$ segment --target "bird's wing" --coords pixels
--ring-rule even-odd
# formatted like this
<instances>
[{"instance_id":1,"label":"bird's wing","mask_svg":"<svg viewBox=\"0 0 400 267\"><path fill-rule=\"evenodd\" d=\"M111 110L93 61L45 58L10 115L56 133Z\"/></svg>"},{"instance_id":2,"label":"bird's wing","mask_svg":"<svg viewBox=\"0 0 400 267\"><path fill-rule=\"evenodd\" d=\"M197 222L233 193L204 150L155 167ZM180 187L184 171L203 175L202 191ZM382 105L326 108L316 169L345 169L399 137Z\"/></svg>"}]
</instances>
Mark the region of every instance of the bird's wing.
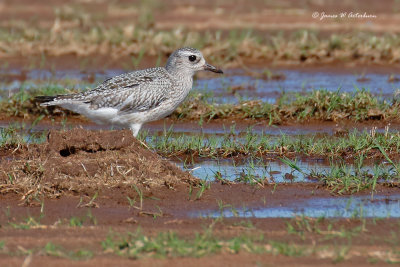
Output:
<instances>
[{"instance_id":1,"label":"bird's wing","mask_svg":"<svg viewBox=\"0 0 400 267\"><path fill-rule=\"evenodd\" d=\"M107 80L94 89L80 94L79 100L84 102L90 104L90 108L94 109L105 108L109 107L118 109L120 113L131 112L137 112L149 110L154 108L161 104L166 99L168 90L173 85L169 75L164 68L153 68L121 75L115 77Z\"/></svg>"}]
</instances>

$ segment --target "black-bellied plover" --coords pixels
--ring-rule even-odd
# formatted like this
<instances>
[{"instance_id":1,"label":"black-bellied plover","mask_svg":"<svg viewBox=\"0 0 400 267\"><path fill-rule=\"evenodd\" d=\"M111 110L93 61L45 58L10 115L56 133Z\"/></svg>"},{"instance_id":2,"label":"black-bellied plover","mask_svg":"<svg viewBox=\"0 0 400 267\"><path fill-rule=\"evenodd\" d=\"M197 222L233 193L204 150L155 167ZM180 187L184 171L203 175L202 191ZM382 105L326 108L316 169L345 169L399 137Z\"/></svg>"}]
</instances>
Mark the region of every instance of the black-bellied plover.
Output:
<instances>
[{"instance_id":1,"label":"black-bellied plover","mask_svg":"<svg viewBox=\"0 0 400 267\"><path fill-rule=\"evenodd\" d=\"M120 126L130 128L136 137L142 125L147 122L157 120L165 117L173 112L185 99L192 87L193 83L193 76L197 71L206 70L218 73L223 73L221 70L211 65L207 64L201 52L197 49L184 47L177 50L172 53L168 59L166 66L135 71L117 76L106 80L94 89L80 93L54 96L40 96L35 99L41 102L41 106L51 106L56 105L83 115L95 122L99 124L107 124Z\"/></svg>"}]
</instances>

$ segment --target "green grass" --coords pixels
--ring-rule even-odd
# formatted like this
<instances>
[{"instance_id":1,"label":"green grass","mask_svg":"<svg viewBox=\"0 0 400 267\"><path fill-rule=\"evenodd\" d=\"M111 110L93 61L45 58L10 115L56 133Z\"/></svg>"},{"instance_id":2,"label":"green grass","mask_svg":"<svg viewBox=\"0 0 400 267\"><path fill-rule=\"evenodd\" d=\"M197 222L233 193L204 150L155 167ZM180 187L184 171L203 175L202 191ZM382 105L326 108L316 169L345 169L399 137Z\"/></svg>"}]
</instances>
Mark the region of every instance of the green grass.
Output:
<instances>
[{"instance_id":1,"label":"green grass","mask_svg":"<svg viewBox=\"0 0 400 267\"><path fill-rule=\"evenodd\" d=\"M393 172L389 169L378 166L373 167L373 173L366 171L356 170L352 170L351 167L345 164L339 165L331 165L330 170L324 173L317 173L311 172L310 176L323 182L324 185L331 189L331 191L339 194L346 193L353 193L369 189L372 189L372 195L378 180L380 184L394 185L400 183L400 174L397 172Z\"/></svg>"},{"instance_id":2,"label":"green grass","mask_svg":"<svg viewBox=\"0 0 400 267\"><path fill-rule=\"evenodd\" d=\"M359 225L347 227L342 224L339 226L335 225L335 221L326 221L322 218L316 219L304 217L287 220L287 232L291 240L286 242L285 238L267 238L255 228L250 221L239 221L231 226L242 230L240 234L225 236L213 231L213 226L216 221L212 222L210 226L201 232L182 235L172 231L159 232L154 234L144 234L139 228L134 232L119 233L111 232L101 243L102 251L93 251L82 247L71 250L66 249L61 245L51 241L47 242L44 246L8 248L4 241L0 241L0 254L6 254L12 256L38 255L61 258L72 260L87 260L99 256L115 255L131 259L156 258L160 259L181 258L185 257L194 258L207 257L218 254L228 255L233 254L261 254L280 255L288 257L313 257L322 258L329 261L336 262L362 256L367 261L382 262L386 261L398 262L398 249L389 250L386 243L397 242L396 236L385 242L385 246L366 250L365 246L353 245L353 241L361 236L373 244L374 240L381 239L375 236L369 237L368 231L365 227L365 221L361 221ZM377 257L372 256L378 251Z\"/></svg>"},{"instance_id":3,"label":"green grass","mask_svg":"<svg viewBox=\"0 0 400 267\"><path fill-rule=\"evenodd\" d=\"M174 135L171 130L160 136L147 136L145 132L139 137L146 141L148 146L161 155L175 159L179 157L183 159L190 157L192 164L196 164L199 158L211 158L217 160L232 159L232 165L241 164L234 173L229 173L227 178L223 171L215 171L214 176L215 181L223 183L232 179L232 174L236 177L235 181L255 185L263 186L265 182L269 183L269 173L268 162L272 160L280 160L290 168L292 176L299 172L305 177L320 181L325 186L337 194L358 192L372 189L372 198L377 184L384 184L395 186L400 183L400 164L390 158L398 158L400 147L400 133L392 132L377 133L373 130L369 132L353 131L344 136L324 136L318 135L289 136L285 135L275 136L254 133L250 128L245 134L235 135L230 132L223 135L190 135L180 134ZM290 159L285 156L296 157L314 157L323 158L326 162L330 161L329 171L321 171L317 169L303 169L299 167L296 159ZM377 164L371 159L386 160L388 164ZM367 171L365 166L369 166L373 170ZM344 156L348 160L343 160ZM254 171L258 167L258 172Z\"/></svg>"},{"instance_id":4,"label":"green grass","mask_svg":"<svg viewBox=\"0 0 400 267\"><path fill-rule=\"evenodd\" d=\"M83 218L74 216L69 219L69 226L72 227L82 227L84 223L85 219L86 218Z\"/></svg>"},{"instance_id":5,"label":"green grass","mask_svg":"<svg viewBox=\"0 0 400 267\"><path fill-rule=\"evenodd\" d=\"M233 171L228 173L217 171L214 178L215 182L222 182L231 181L264 187L266 184L300 182L295 172L300 172L306 181L311 180L314 182L320 182L320 185L329 189L332 193L339 194L351 194L362 191L371 190L371 198L373 199L375 192L376 185L398 186L400 182L400 174L397 169L392 166L383 166L378 164L371 166L364 164L351 164L344 162L334 163L333 161L330 165L322 167L329 167L328 170L321 170L317 167L313 167L309 169L301 168L293 161L285 162L290 169L281 173L283 181L277 181L270 172L275 172L274 168L270 168L268 164L260 160L254 164L246 162L244 166L234 166ZM289 173L292 178L285 178ZM368 171L366 167L373 169ZM222 170L224 165L220 166ZM399 166L398 162L395 166Z\"/></svg>"},{"instance_id":6,"label":"green grass","mask_svg":"<svg viewBox=\"0 0 400 267\"><path fill-rule=\"evenodd\" d=\"M102 243L102 247L106 253L113 253L135 259L146 257L164 258L185 257L202 257L220 253L224 251L234 254L241 252L256 253L270 253L281 254L289 256L301 256L306 254L303 249L298 249L297 246L287 244L276 241L265 240L263 235L256 236L246 235L226 239L216 237L210 229L200 233L196 233L192 238L185 238L181 237L176 233L171 231L167 232L162 232L155 236L148 236L143 234L140 229L133 233L119 234L110 234ZM250 227L246 223L245 227Z\"/></svg>"},{"instance_id":7,"label":"green grass","mask_svg":"<svg viewBox=\"0 0 400 267\"><path fill-rule=\"evenodd\" d=\"M63 84L55 84L51 83L32 86L29 83L21 85L20 90L9 96L3 96L0 101L0 112L4 113L10 116L23 117L28 117L31 115L49 115L53 114L53 109L44 109L40 107L38 103L34 101L34 97L40 95L52 95L65 94L77 92L77 88L69 86L72 89L66 89ZM71 114L71 112L65 111L66 114ZM68 80L66 84L69 84Z\"/></svg>"},{"instance_id":8,"label":"green grass","mask_svg":"<svg viewBox=\"0 0 400 267\"><path fill-rule=\"evenodd\" d=\"M257 100L245 101L240 101L236 104L221 104L214 102L212 95L192 92L183 104L179 106L171 116L175 120L180 119L203 122L218 119L249 119L266 121L270 124L280 124L285 121L294 121L303 122L311 119L325 121L349 120L358 122L369 120L397 120L400 113L400 103L395 94L391 100L384 100L364 89L349 93L319 89L306 94L292 93L283 93L274 104L266 103ZM22 117L45 115L58 116L64 114L72 114L68 111L60 112L58 108L44 108L34 101L34 97L38 95L55 95L80 91L73 86L67 89L61 85L49 84L29 89L22 86L18 92L7 97L3 97L0 102L0 112L11 116Z\"/></svg>"},{"instance_id":9,"label":"green grass","mask_svg":"<svg viewBox=\"0 0 400 267\"><path fill-rule=\"evenodd\" d=\"M187 164L195 164L202 158L218 160L231 160L236 172L227 174L222 169L215 171L213 177L208 177L218 182L228 184L232 181L261 186L274 182L269 172L274 170L270 168L268 163L272 160L280 160L290 168L289 178L295 182L297 173L300 173L304 177L319 181L333 192L338 194L359 192L365 190L371 190L372 198L377 184L383 184L391 186L398 186L400 179L400 164L398 160L400 148L400 133L387 131L377 134L375 130L369 131L353 131L344 136L315 135L302 135L298 136L257 134L250 128L245 132L237 135L233 129L223 135L199 135L173 134L172 128L163 134L150 136L145 132L141 133L139 138L147 143L149 148L161 155L175 160L179 158ZM27 143L31 139L21 137L21 133L11 127L0 131L1 136L0 143L4 149L15 149ZM298 166L298 159L304 157L316 157L324 160L326 164L330 164L328 172L315 169L305 169ZM200 199L211 183L205 182L196 191L189 189L189 199ZM137 192L137 197L128 199L130 206L142 210L143 197L141 191L137 188L133 188ZM23 167L34 178L43 171L41 166L32 166L28 164ZM14 185L16 181L11 172L4 180L4 184ZM85 206L97 206L94 199ZM366 171L365 166L369 166L372 170ZM387 164L376 163L385 160ZM40 135L46 137L45 132Z\"/></svg>"},{"instance_id":10,"label":"green grass","mask_svg":"<svg viewBox=\"0 0 400 267\"><path fill-rule=\"evenodd\" d=\"M79 261L80 260L86 260L91 259L95 254L91 251L86 249L68 250L59 245L53 243L53 242L49 242L43 247L35 247L27 249L21 246L19 246L15 249L6 248L4 252L2 250L3 247L0 247L0 254L4 253L10 256L19 256L36 255L56 257ZM0 245L5 244L4 242L0 242Z\"/></svg>"},{"instance_id":11,"label":"green grass","mask_svg":"<svg viewBox=\"0 0 400 267\"><path fill-rule=\"evenodd\" d=\"M185 156L190 155L194 157L201 157L219 159L241 156L247 157L251 156L254 157L271 156L276 158L286 155L311 156L320 156L326 159L335 158L340 158L345 156L349 159L354 159L361 156L384 158L386 154L391 155L398 155L400 148L400 134L396 132L377 133L373 131L359 131L355 130L350 132L344 136L334 136L314 134L293 136L282 134L278 136L261 133L255 133L250 127L246 132L240 135L228 133L221 135L212 135L198 134L194 135L178 134L174 134L172 129L160 135L149 135L145 132L141 133L139 137L141 140L145 140L149 148L164 156ZM381 152L385 150L385 154Z\"/></svg>"},{"instance_id":12,"label":"green grass","mask_svg":"<svg viewBox=\"0 0 400 267\"><path fill-rule=\"evenodd\" d=\"M341 226L340 228L336 227L333 222L322 217L318 218L311 218L303 216L300 216L286 222L287 228L287 232L290 234L299 236L301 240L305 240L313 235L317 235L321 240L344 239L351 243L352 239L357 237L364 232L368 232L365 226L366 220L362 219L359 225L349 228Z\"/></svg>"},{"instance_id":13,"label":"green grass","mask_svg":"<svg viewBox=\"0 0 400 267\"><path fill-rule=\"evenodd\" d=\"M40 132L36 132L32 130L35 125L44 117L39 115L34 122L29 124L22 123L22 124L15 123L11 123L8 128L0 128L0 147L6 148L7 147L17 147L22 144L33 143L41 143L45 141L47 137L46 138L47 133L46 131Z\"/></svg>"},{"instance_id":14,"label":"green grass","mask_svg":"<svg viewBox=\"0 0 400 267\"><path fill-rule=\"evenodd\" d=\"M73 227L82 227L86 225L97 225L97 219L92 213L91 208L89 208L85 216L72 216L68 221L68 226Z\"/></svg>"},{"instance_id":15,"label":"green grass","mask_svg":"<svg viewBox=\"0 0 400 267\"><path fill-rule=\"evenodd\" d=\"M243 101L237 104L220 104L216 103L207 95L191 94L189 98L173 113L173 117L178 118L192 120L201 120L208 121L216 119L247 119L264 120L272 124L279 124L287 120L303 121L311 119L326 121L335 121L345 119L355 121L363 121L372 119L381 120L396 119L399 113L399 105L398 100L394 95L392 100L383 100L366 90L355 90L353 93L341 92L339 88L337 91L330 91L323 89L304 94L296 93L283 93L275 104L265 103L257 100Z\"/></svg>"},{"instance_id":16,"label":"green grass","mask_svg":"<svg viewBox=\"0 0 400 267\"><path fill-rule=\"evenodd\" d=\"M82 249L74 251L69 251L65 249L61 246L55 244L51 242L48 242L42 250L45 255L49 256L65 258L75 260L86 260L92 258L94 255L92 251L84 249Z\"/></svg>"},{"instance_id":17,"label":"green grass","mask_svg":"<svg viewBox=\"0 0 400 267\"><path fill-rule=\"evenodd\" d=\"M12 228L17 229L22 229L27 230L32 228L36 228L42 226L42 225L40 222L40 218L37 218L30 216L24 220L26 221L22 223L19 223L9 222L9 226Z\"/></svg>"},{"instance_id":18,"label":"green grass","mask_svg":"<svg viewBox=\"0 0 400 267\"><path fill-rule=\"evenodd\" d=\"M364 234L366 230L363 224L349 229L335 227L332 221L327 227L320 224L325 221L310 219L306 217L292 220L288 224L288 233L302 237L300 242L295 238L291 238L291 242L277 239L268 239L258 232L253 232L253 225L242 221L232 227L242 227L247 228L246 233L232 237L221 237L213 233L212 228L208 228L202 232L194 234L190 236L181 236L173 231L161 232L155 235L145 235L139 228L136 232L120 233L110 233L106 239L101 243L105 254L109 253L133 259L149 258L161 258L204 257L216 254L236 254L245 253L283 255L289 257L322 257L329 259L333 262L338 262L365 253L369 256L369 252L362 252L350 253L353 249L360 250L352 245L353 238L357 238L359 234ZM384 261L385 257L373 259L376 261ZM388 252L386 256L394 258L391 254L397 255L394 253ZM328 241L332 243L328 246L321 243Z\"/></svg>"}]
</instances>

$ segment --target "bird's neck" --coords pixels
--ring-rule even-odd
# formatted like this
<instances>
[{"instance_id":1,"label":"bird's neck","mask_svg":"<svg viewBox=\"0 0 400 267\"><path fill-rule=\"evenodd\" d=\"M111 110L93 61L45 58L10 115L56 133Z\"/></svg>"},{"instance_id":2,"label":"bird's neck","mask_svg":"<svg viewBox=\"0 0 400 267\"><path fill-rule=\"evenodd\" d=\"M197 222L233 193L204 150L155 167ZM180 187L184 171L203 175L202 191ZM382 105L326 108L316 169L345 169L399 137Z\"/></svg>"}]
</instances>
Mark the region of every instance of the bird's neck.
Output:
<instances>
[{"instance_id":1,"label":"bird's neck","mask_svg":"<svg viewBox=\"0 0 400 267\"><path fill-rule=\"evenodd\" d=\"M176 85L176 87L174 89L173 98L177 99L176 100L177 105L178 105L183 102L189 93L193 86L193 76L191 75L182 75L184 76L175 77Z\"/></svg>"},{"instance_id":2,"label":"bird's neck","mask_svg":"<svg viewBox=\"0 0 400 267\"><path fill-rule=\"evenodd\" d=\"M193 70L186 68L180 68L175 66L171 66L167 64L166 69L172 77L178 77L185 80L190 79L188 78L193 79L193 77L195 73Z\"/></svg>"},{"instance_id":3,"label":"bird's neck","mask_svg":"<svg viewBox=\"0 0 400 267\"><path fill-rule=\"evenodd\" d=\"M190 70L183 68L182 69L178 68L166 68L172 79L174 79L177 84L181 84L180 85L179 87L185 91L188 90L189 92L193 84L193 77L195 73L191 70Z\"/></svg>"},{"instance_id":4,"label":"bird's neck","mask_svg":"<svg viewBox=\"0 0 400 267\"><path fill-rule=\"evenodd\" d=\"M173 79L175 84L174 88L170 91L178 106L184 99L185 99L189 92L192 88L193 84L193 75L194 73L183 70L179 70L175 68L172 68L168 69L167 67L167 71L170 75L171 79Z\"/></svg>"},{"instance_id":5,"label":"bird's neck","mask_svg":"<svg viewBox=\"0 0 400 267\"><path fill-rule=\"evenodd\" d=\"M182 75L182 72L180 75L178 74L177 73L175 77L176 81L176 82L180 84L182 89L189 91L192 87L193 83L193 75Z\"/></svg>"}]
</instances>

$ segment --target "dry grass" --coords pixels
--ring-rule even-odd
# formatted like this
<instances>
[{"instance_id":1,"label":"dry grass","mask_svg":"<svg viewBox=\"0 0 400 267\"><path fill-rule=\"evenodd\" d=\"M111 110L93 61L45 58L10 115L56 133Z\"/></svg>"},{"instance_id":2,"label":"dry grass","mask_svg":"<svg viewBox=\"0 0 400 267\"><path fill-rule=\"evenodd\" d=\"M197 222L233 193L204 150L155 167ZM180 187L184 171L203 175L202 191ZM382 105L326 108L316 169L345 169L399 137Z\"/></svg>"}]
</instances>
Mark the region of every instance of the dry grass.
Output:
<instances>
[{"instance_id":1,"label":"dry grass","mask_svg":"<svg viewBox=\"0 0 400 267\"><path fill-rule=\"evenodd\" d=\"M384 20L375 20L372 24L376 24L383 30L373 33L364 31L375 28L362 21L333 21L328 25L335 24L337 32L347 33L331 33L323 32L327 24L311 22L304 18L311 18L311 11L305 6L301 5L294 9L263 2L255 2L254 6L241 3L237 6L228 1L214 5L192 3L188 6L178 1L167 5L163 1L154 0L131 3L72 1L67 4L50 6L45 3L37 3L30 11L35 18L29 19L24 12L23 4L9 3L0 8L0 14L15 14L0 22L0 58L37 55L42 56L42 61L48 56L75 55L79 57L104 57L115 60L132 57L135 62L143 56L161 57L184 45L193 46L202 50L207 58L226 66L230 64L238 65L241 60L257 60L264 62L306 62L313 63L317 62L348 61L394 64L400 62L400 39L395 27L397 18L392 15L396 7L386 6L385 11L392 22L387 26ZM265 18L266 14L271 14L282 19L282 24L291 24L290 28L273 26L281 24ZM165 16L167 8L171 17ZM255 8L260 8L260 12L253 12ZM268 13L262 13L269 6ZM210 25L209 19L216 23ZM204 19L209 14L213 15Z\"/></svg>"},{"instance_id":2,"label":"dry grass","mask_svg":"<svg viewBox=\"0 0 400 267\"><path fill-rule=\"evenodd\" d=\"M36 199L44 195L53 197L57 197L66 192L90 192L114 188L129 188L134 185L148 188L153 187L166 186L171 189L177 184L183 183L196 184L197 180L189 174L141 146L140 142L133 138L130 131L109 131L99 132L77 129L67 132L50 131L48 142L38 145L19 145L14 149L3 148L1 153L8 156L0 162L0 193L14 192L21 195L24 200Z\"/></svg>"},{"instance_id":3,"label":"dry grass","mask_svg":"<svg viewBox=\"0 0 400 267\"><path fill-rule=\"evenodd\" d=\"M77 27L72 28L60 26L55 30L39 30L23 23L23 25L13 25L13 30L0 28L0 58L23 56L42 55L42 62L48 56L56 57L66 55L75 55L79 57L103 57L115 60L130 58L137 64L143 56L149 56L163 58L180 46L191 46L201 49L205 56L212 61L225 66L223 67L238 66L243 60L283 63L297 62L302 63L328 63L338 61L352 61L362 63L368 62L375 63L395 64L400 62L400 39L398 34L384 34L380 35L364 32L354 32L347 34L333 34L327 37L308 30L302 30L288 36L277 34L270 35L258 34L250 30L231 30L227 32L217 31L196 32L188 30L167 31L144 28L134 28L130 25L125 25L109 27L101 26Z\"/></svg>"}]
</instances>

